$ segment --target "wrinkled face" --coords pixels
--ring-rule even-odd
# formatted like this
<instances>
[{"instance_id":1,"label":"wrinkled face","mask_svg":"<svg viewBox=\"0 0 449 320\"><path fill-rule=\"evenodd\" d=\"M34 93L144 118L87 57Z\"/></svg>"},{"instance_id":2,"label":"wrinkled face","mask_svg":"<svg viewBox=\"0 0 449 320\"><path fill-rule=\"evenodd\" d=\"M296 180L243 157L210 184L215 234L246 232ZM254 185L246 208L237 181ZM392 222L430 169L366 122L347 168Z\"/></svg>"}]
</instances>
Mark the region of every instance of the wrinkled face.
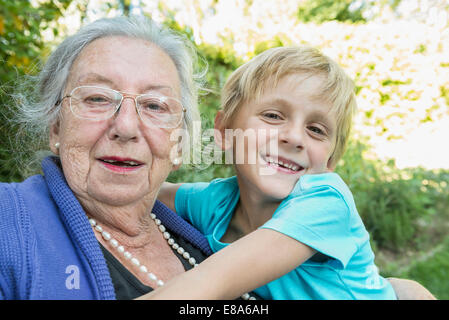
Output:
<instances>
[{"instance_id":1,"label":"wrinkled face","mask_svg":"<svg viewBox=\"0 0 449 320\"><path fill-rule=\"evenodd\" d=\"M308 77L300 74L294 74L283 77L275 88L266 88L260 98L243 104L231 124L228 128L240 130L246 134L240 135L234 135L234 149L237 175L241 192L256 192L267 200L277 201L286 197L292 190L296 183L302 175L322 173L332 170L329 161L335 146L336 136L336 120L331 111L331 104L320 97L323 78L316 75ZM245 146L239 149L239 143ZM244 152L244 158L238 157Z\"/></svg>"},{"instance_id":2,"label":"wrinkled face","mask_svg":"<svg viewBox=\"0 0 449 320\"><path fill-rule=\"evenodd\" d=\"M173 168L170 158L170 152L175 143L170 138L171 129L146 126L141 120L136 110L134 99L125 98L118 112L112 117L106 120L92 121L76 117L71 113L68 97L63 100L59 121L52 126L50 134L50 146L53 152L59 154L66 179L73 192L84 205L101 204L120 206L142 202L152 204L162 183ZM69 94L76 87L86 85L108 88L132 94L154 93L180 99L180 84L176 67L170 57L157 46L147 41L122 37L108 37L93 41L82 51L73 64L64 94ZM53 146L56 142L60 143L59 150Z\"/></svg>"}]
</instances>

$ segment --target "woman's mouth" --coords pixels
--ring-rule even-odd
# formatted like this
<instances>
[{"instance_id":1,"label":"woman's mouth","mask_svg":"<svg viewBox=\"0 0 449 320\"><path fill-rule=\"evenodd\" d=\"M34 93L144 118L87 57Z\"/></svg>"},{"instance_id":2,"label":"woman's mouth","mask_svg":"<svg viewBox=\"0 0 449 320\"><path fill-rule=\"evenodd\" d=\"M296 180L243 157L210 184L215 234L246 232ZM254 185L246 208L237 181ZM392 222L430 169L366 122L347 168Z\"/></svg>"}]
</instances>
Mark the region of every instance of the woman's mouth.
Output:
<instances>
[{"instance_id":1,"label":"woman's mouth","mask_svg":"<svg viewBox=\"0 0 449 320\"><path fill-rule=\"evenodd\" d=\"M135 159L118 157L112 156L114 157L106 157L98 158L99 161L107 168L113 171L118 172L126 172L133 171L138 169L144 165L145 164Z\"/></svg>"}]
</instances>

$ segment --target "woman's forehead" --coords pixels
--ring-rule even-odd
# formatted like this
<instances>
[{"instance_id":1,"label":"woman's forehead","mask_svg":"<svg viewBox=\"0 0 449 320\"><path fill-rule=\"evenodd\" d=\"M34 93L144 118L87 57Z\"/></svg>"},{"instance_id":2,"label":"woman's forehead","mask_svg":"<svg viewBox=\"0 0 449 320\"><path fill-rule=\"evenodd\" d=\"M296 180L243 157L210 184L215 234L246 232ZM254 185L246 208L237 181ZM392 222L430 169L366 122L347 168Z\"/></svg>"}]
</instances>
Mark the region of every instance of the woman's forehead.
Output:
<instances>
[{"instance_id":1,"label":"woman's forehead","mask_svg":"<svg viewBox=\"0 0 449 320\"><path fill-rule=\"evenodd\" d=\"M72 88L81 85L100 85L110 87L117 90L127 90L131 89L140 91L134 93L139 93L151 90L159 90L177 95L180 86L178 73L173 61L162 49L148 41L137 39L121 37L109 37L96 40L86 46L74 62L69 77L69 83Z\"/></svg>"},{"instance_id":2,"label":"woman's forehead","mask_svg":"<svg viewBox=\"0 0 449 320\"><path fill-rule=\"evenodd\" d=\"M105 87L120 91L122 90L119 85L115 83L114 79L104 76L104 75L92 72L87 73L82 75L74 82L74 87L89 85L94 86ZM138 94L155 92L163 94L167 96L175 96L176 94L174 88L168 85L156 84L149 84L144 86L143 86L136 92L124 92L122 93L134 94Z\"/></svg>"}]
</instances>

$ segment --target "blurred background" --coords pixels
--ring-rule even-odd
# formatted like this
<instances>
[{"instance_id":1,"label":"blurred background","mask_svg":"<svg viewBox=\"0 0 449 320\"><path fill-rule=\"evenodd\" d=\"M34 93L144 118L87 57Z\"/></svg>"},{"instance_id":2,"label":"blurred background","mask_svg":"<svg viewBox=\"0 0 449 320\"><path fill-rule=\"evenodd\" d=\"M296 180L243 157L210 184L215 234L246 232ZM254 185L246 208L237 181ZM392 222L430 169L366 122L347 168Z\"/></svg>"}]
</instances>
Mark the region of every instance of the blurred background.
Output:
<instances>
[{"instance_id":1,"label":"blurred background","mask_svg":"<svg viewBox=\"0 0 449 320\"><path fill-rule=\"evenodd\" d=\"M417 280L440 299L449 299L449 11L449 3L445 0L187 0L144 1L134 0L105 1L101 0L17 1L0 0L0 156L0 182L21 181L23 177L14 162L10 143L18 133L4 120L12 115L3 106L13 103L11 95L24 76L37 74L51 51L64 37L75 32L83 25L102 17L122 15L145 15L186 35L196 46L201 55L200 66L208 66L207 81L208 92L201 93L200 102L204 129L211 128L215 114L219 107L219 91L231 71L269 47L307 44L318 48L339 63L355 81L359 108L349 148L336 169L353 191L359 212L371 235L371 243L376 254L376 262L383 276L396 276ZM209 181L214 178L233 175L232 167L224 165L211 165L204 167L184 166L169 177L169 181Z\"/></svg>"}]
</instances>

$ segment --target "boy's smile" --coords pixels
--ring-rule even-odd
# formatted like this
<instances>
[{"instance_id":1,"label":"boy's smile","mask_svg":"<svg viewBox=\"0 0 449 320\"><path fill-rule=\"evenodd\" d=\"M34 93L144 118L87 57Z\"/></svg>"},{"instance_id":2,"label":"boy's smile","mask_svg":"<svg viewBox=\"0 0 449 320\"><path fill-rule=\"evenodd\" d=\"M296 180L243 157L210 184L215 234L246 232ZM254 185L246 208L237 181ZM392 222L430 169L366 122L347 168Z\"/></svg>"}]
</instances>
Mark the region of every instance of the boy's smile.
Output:
<instances>
[{"instance_id":1,"label":"boy's smile","mask_svg":"<svg viewBox=\"0 0 449 320\"><path fill-rule=\"evenodd\" d=\"M254 134L248 134L234 137L233 149L237 160L242 158L240 153L244 152L244 161L236 161L236 170L241 192L255 192L261 196L260 201L280 201L290 193L300 177L305 174L314 174L327 172L333 169L328 163L335 146L336 134L336 120L331 110L332 106L325 98L321 97L323 78L318 75L291 74L283 77L275 88L266 87L259 99L246 102L241 106L228 128L245 132L254 131ZM244 145L244 148L238 147L239 143Z\"/></svg>"},{"instance_id":2,"label":"boy's smile","mask_svg":"<svg viewBox=\"0 0 449 320\"><path fill-rule=\"evenodd\" d=\"M275 156L265 155L267 156L262 156L262 160L265 161L267 166L284 173L289 174L295 174L305 169L304 168L304 167L298 163L292 160L283 157L279 155Z\"/></svg>"}]
</instances>

